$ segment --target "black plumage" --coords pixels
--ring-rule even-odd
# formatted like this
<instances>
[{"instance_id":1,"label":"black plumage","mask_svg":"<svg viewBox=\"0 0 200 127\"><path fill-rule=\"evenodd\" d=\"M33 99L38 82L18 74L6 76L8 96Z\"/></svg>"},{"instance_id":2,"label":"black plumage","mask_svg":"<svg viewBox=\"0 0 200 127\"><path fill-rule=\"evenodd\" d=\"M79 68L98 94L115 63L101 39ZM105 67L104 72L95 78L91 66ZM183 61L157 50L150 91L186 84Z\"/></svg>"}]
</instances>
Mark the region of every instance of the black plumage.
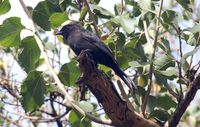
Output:
<instances>
[{"instance_id":1,"label":"black plumage","mask_svg":"<svg viewBox=\"0 0 200 127\"><path fill-rule=\"evenodd\" d=\"M116 60L114 58L112 54L110 49L102 42L101 41L97 35L87 30L82 28L77 24L73 24L70 24L63 26L61 30L56 33L56 35L62 35L64 38L64 43L68 44L73 51L74 51L76 55L79 55L82 50L87 50L89 51L92 58L96 63L105 65L106 66L112 68L115 73L120 77L131 90L131 91L135 91L137 88L132 80L120 69L118 64Z\"/></svg>"}]
</instances>

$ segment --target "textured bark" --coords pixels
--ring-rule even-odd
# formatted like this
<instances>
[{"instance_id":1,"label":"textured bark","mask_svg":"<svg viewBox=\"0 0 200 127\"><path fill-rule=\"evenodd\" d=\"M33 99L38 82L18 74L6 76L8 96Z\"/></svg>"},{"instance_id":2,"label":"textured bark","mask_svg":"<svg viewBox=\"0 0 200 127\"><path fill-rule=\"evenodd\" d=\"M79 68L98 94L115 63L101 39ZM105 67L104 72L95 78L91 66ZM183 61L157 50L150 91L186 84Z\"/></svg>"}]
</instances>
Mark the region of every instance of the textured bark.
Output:
<instances>
[{"instance_id":1,"label":"textured bark","mask_svg":"<svg viewBox=\"0 0 200 127\"><path fill-rule=\"evenodd\" d=\"M103 106L104 110L108 116L112 121L112 125L116 126L117 127L158 127L158 126L155 122L148 120L147 120L142 117L136 112L132 110L130 110L126 102L123 100L121 98L117 92L111 80L106 74L101 71L97 69L96 63L91 60L88 56L86 51L82 51L80 55L78 56L79 66L83 74L83 75L79 82L83 83L88 86L89 89L94 95L97 99L99 103Z\"/></svg>"},{"instance_id":2,"label":"textured bark","mask_svg":"<svg viewBox=\"0 0 200 127\"><path fill-rule=\"evenodd\" d=\"M191 102L194 98L196 94L200 87L200 74L198 74L198 75L193 82L191 82L189 87L186 93L185 98L184 97L178 105L174 113L169 121L169 127L177 127L178 124L181 118L185 112L187 108Z\"/></svg>"}]
</instances>

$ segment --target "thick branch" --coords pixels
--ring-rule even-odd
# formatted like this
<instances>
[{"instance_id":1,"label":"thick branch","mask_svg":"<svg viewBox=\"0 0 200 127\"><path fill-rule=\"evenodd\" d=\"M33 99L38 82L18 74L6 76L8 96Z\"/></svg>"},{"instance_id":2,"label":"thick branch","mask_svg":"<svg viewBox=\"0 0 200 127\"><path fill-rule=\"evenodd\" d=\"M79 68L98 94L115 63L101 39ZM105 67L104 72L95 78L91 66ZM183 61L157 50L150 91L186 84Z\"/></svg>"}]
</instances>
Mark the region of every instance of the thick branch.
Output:
<instances>
[{"instance_id":1,"label":"thick branch","mask_svg":"<svg viewBox=\"0 0 200 127\"><path fill-rule=\"evenodd\" d=\"M178 124L182 116L186 110L190 103L194 98L197 92L200 87L200 73L196 78L190 85L190 87L189 87L184 99L182 99L175 111L173 115L169 121L169 127L176 127Z\"/></svg>"},{"instance_id":2,"label":"thick branch","mask_svg":"<svg viewBox=\"0 0 200 127\"><path fill-rule=\"evenodd\" d=\"M80 70L83 72L83 76L80 82L86 84L91 92L92 92L97 99L100 104L102 104L103 107L105 111L108 116L112 121L112 125L116 126L117 127L147 127L158 126L158 125L151 121L145 119L138 114L134 111L130 110L130 109L125 101L121 99L121 98L117 92L112 81L108 78L106 74L101 71L97 69L96 63L91 60L88 56L86 51L82 51L78 58Z\"/></svg>"}]
</instances>

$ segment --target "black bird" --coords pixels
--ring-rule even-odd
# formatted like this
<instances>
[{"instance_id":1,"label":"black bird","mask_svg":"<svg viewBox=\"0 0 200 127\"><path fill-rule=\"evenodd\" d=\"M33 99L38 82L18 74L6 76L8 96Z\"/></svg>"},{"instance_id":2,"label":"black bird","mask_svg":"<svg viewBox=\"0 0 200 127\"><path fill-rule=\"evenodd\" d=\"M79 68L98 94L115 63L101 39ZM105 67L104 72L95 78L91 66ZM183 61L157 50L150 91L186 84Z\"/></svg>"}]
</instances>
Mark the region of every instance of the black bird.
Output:
<instances>
[{"instance_id":1,"label":"black bird","mask_svg":"<svg viewBox=\"0 0 200 127\"><path fill-rule=\"evenodd\" d=\"M81 28L78 24L74 23L72 23L62 27L61 30L56 33L56 35L62 35L64 39L64 43L68 44L73 51L74 51L76 55L79 55L80 54L82 50L88 50L93 60L97 63L102 64L113 69L113 70L125 83L130 89L131 91L135 92L135 91L137 88L133 81L120 69L118 64L116 60L114 58L112 54L110 49L101 41L97 35L93 33L88 30Z\"/></svg>"}]
</instances>

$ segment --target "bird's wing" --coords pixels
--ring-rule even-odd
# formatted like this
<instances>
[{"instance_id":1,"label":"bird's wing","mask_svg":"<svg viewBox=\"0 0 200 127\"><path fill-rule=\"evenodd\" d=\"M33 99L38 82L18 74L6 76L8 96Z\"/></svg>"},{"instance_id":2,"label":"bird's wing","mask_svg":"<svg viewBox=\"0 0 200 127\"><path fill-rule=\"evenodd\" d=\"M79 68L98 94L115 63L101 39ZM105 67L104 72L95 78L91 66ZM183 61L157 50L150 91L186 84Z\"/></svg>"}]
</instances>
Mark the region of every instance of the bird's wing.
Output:
<instances>
[{"instance_id":1,"label":"bird's wing","mask_svg":"<svg viewBox=\"0 0 200 127\"><path fill-rule=\"evenodd\" d=\"M82 38L84 39L88 42L94 45L98 48L100 49L107 54L117 63L117 61L115 60L109 47L104 44L99 38L97 35L87 30L83 29L81 30Z\"/></svg>"}]
</instances>

